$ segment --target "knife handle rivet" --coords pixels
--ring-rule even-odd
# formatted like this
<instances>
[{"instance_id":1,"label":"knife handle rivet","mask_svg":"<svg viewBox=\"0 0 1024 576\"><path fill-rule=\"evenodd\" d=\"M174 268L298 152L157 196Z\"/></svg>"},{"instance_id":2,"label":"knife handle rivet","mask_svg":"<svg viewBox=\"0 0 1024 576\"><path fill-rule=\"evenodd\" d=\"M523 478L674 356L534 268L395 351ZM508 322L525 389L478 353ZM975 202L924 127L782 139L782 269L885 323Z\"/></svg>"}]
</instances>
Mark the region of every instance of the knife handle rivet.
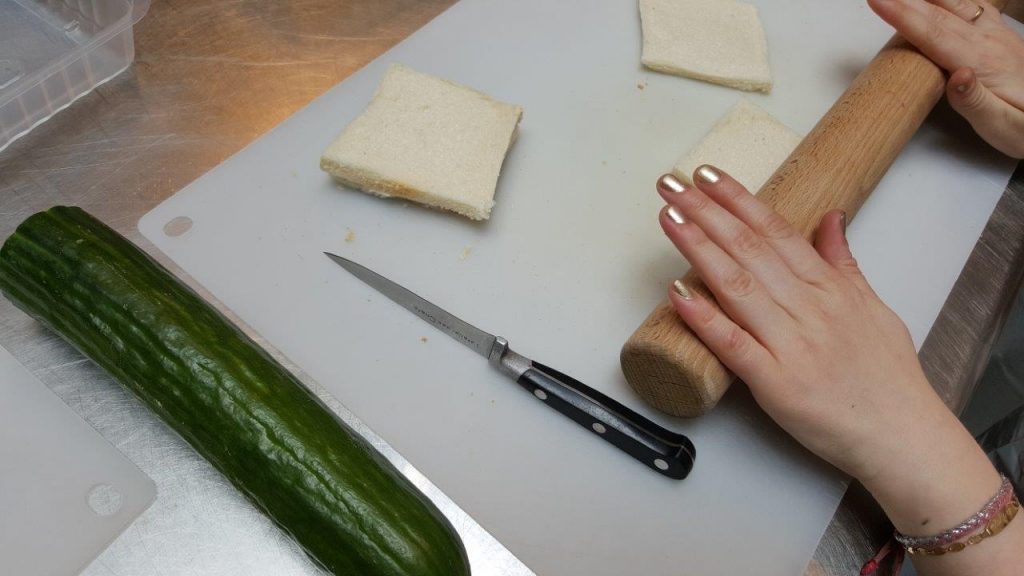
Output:
<instances>
[{"instance_id":1,"label":"knife handle rivet","mask_svg":"<svg viewBox=\"0 0 1024 576\"><path fill-rule=\"evenodd\" d=\"M539 399L543 401L547 399L547 393L543 390L539 388L535 389L534 388L533 394Z\"/></svg>"},{"instance_id":2,"label":"knife handle rivet","mask_svg":"<svg viewBox=\"0 0 1024 576\"><path fill-rule=\"evenodd\" d=\"M666 471L669 467L668 463L664 460L659 458L654 460L654 464L659 470Z\"/></svg>"},{"instance_id":3,"label":"knife handle rivet","mask_svg":"<svg viewBox=\"0 0 1024 576\"><path fill-rule=\"evenodd\" d=\"M606 428L603 424L596 422L592 425L592 428L595 432L599 434L603 434L606 432Z\"/></svg>"}]
</instances>

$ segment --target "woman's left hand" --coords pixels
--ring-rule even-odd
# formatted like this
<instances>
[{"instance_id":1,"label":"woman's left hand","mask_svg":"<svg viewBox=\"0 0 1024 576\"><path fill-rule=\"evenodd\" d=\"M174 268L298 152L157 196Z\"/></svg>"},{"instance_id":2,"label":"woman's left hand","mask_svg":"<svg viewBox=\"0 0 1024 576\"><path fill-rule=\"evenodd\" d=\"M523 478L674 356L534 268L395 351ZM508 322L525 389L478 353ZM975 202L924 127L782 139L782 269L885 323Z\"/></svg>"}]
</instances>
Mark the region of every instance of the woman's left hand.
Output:
<instances>
[{"instance_id":1,"label":"woman's left hand","mask_svg":"<svg viewBox=\"0 0 1024 576\"><path fill-rule=\"evenodd\" d=\"M846 241L841 211L826 213L813 246L782 217L723 172L704 165L694 176L695 186L687 186L667 175L657 185L666 204L660 221L669 238L695 268L722 308L696 292L679 288L669 293L679 316L722 362L745 382L764 411L807 448L862 481L873 492L901 531L920 531L922 520L930 526L954 525L978 509L999 486L999 478L976 443L934 391L924 374L908 331L900 319L875 294L860 271ZM949 468L950 461L959 463L955 471Z\"/></svg>"}]
</instances>

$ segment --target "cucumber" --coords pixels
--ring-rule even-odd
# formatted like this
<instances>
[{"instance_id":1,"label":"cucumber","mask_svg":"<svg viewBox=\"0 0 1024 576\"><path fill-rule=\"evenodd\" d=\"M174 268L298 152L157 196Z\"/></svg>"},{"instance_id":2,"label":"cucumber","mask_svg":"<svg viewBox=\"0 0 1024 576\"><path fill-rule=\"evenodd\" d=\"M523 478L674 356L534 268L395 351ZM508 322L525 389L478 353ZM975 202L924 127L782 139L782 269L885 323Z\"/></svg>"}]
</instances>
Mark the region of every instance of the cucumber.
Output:
<instances>
[{"instance_id":1,"label":"cucumber","mask_svg":"<svg viewBox=\"0 0 1024 576\"><path fill-rule=\"evenodd\" d=\"M77 207L55 207L28 217L0 248L0 289L12 302L71 343L128 388L305 549L312 558L332 574L351 576L457 576L469 574L468 560L456 533L440 512L366 441L350 430L290 373L225 317L128 240Z\"/></svg>"}]
</instances>

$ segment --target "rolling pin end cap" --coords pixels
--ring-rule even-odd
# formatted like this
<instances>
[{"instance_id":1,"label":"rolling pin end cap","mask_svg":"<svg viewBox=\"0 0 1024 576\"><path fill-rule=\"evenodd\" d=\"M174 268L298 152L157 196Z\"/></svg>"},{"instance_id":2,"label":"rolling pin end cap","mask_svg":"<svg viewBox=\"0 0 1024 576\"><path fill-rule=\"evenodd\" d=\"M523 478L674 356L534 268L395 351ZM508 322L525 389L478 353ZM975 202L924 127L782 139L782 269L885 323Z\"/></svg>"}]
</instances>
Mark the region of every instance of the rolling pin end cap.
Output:
<instances>
[{"instance_id":1,"label":"rolling pin end cap","mask_svg":"<svg viewBox=\"0 0 1024 576\"><path fill-rule=\"evenodd\" d=\"M620 355L620 362L624 377L645 402L658 410L673 416L690 418L704 415L716 406L725 390L718 391L719 386L711 386L703 379L696 381L686 372L677 368L677 363L665 360L670 352L630 340L623 348Z\"/></svg>"}]
</instances>

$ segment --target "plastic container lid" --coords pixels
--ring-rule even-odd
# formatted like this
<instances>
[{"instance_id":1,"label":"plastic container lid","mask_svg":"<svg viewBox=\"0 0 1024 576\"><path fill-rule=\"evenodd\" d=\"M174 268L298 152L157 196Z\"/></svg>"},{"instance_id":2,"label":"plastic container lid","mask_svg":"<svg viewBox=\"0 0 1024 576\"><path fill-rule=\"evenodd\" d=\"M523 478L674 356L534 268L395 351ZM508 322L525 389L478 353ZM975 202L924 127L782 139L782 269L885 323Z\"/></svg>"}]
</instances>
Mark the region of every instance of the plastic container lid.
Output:
<instances>
[{"instance_id":1,"label":"plastic container lid","mask_svg":"<svg viewBox=\"0 0 1024 576\"><path fill-rule=\"evenodd\" d=\"M134 58L133 26L146 14L151 0L0 0L0 150L99 85L117 75L131 64Z\"/></svg>"}]
</instances>

